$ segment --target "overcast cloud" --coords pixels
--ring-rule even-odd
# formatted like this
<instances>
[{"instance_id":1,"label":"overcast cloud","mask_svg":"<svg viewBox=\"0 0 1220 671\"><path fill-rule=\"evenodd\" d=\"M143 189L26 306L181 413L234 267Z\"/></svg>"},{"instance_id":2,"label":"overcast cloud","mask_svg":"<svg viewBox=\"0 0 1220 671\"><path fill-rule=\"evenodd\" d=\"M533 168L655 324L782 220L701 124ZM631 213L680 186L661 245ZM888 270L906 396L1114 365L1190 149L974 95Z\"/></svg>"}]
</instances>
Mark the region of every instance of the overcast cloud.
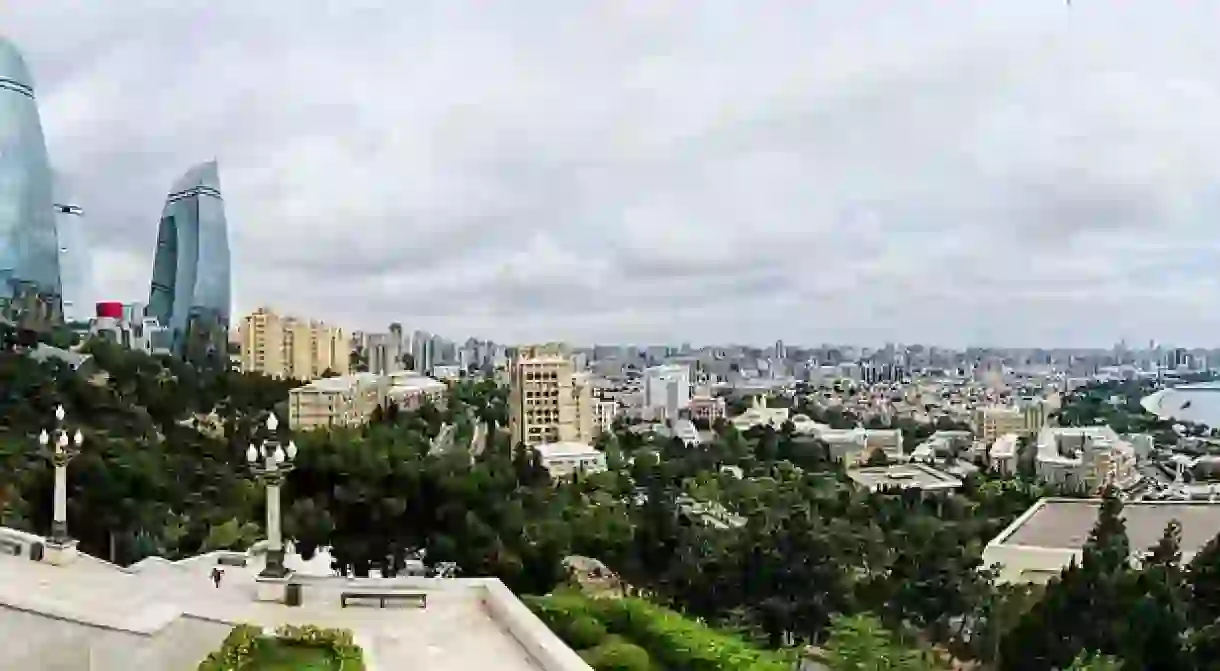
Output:
<instances>
[{"instance_id":1,"label":"overcast cloud","mask_svg":"<svg viewBox=\"0 0 1220 671\"><path fill-rule=\"evenodd\" d=\"M265 304L355 328L378 329L393 321L458 338L473 335L501 340L823 342L1037 345L1109 344L1121 338L1220 346L1220 76L1219 5L1213 1L1081 0L907 0L699 1L446 0L397 2L297 0L40 0L0 3L0 31L18 43L34 73L51 156L86 208L96 298L145 300L159 210L170 183L192 163L218 156L229 221L237 313Z\"/></svg>"}]
</instances>

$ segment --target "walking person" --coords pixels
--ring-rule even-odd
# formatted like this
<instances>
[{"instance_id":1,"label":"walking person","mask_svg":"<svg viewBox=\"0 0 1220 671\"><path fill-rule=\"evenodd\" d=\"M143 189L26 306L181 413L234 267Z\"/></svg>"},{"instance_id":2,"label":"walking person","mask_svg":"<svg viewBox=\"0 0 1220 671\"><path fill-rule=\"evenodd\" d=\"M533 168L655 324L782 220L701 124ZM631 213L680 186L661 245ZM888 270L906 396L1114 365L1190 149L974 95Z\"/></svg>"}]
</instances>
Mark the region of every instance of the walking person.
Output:
<instances>
[{"instance_id":1,"label":"walking person","mask_svg":"<svg viewBox=\"0 0 1220 671\"><path fill-rule=\"evenodd\" d=\"M216 588L219 588L220 583L223 576L223 571L218 567L213 567L211 574L211 578L214 583Z\"/></svg>"}]
</instances>

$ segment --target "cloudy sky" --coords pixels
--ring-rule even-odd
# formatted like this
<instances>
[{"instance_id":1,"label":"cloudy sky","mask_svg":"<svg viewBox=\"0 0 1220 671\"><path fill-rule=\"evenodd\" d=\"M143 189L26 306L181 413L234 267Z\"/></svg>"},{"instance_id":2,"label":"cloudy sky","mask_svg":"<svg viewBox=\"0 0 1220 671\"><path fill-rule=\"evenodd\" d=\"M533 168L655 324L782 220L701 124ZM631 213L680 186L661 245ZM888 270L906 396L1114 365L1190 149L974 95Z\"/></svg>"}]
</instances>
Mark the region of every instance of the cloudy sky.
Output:
<instances>
[{"instance_id":1,"label":"cloudy sky","mask_svg":"<svg viewBox=\"0 0 1220 671\"><path fill-rule=\"evenodd\" d=\"M34 74L51 155L86 209L96 298L145 300L160 204L173 178L195 161L219 157L230 225L235 312L265 304L356 328L382 328L391 321L456 337L483 336L501 340L823 342L1031 345L1107 345L1121 338L1220 346L1220 42L1215 36L1220 7L1215 1L1065 0L699 0L452 0L395 2L298 0L41 0L0 3L0 30L20 45Z\"/></svg>"}]
</instances>

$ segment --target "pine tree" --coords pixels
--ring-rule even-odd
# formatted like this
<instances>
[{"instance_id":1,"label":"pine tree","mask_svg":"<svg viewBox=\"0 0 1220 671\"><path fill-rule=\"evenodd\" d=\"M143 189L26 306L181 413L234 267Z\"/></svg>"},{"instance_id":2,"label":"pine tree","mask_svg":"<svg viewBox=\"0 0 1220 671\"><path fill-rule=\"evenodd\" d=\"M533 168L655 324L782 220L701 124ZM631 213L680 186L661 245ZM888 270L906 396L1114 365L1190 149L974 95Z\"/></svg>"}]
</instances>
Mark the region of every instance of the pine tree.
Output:
<instances>
[{"instance_id":1,"label":"pine tree","mask_svg":"<svg viewBox=\"0 0 1220 671\"><path fill-rule=\"evenodd\" d=\"M1176 520L1172 520L1166 527L1161 538L1156 545L1149 549L1148 555L1143 562L1144 568L1161 567L1168 569L1179 570L1182 555L1181 550L1181 524Z\"/></svg>"},{"instance_id":2,"label":"pine tree","mask_svg":"<svg viewBox=\"0 0 1220 671\"><path fill-rule=\"evenodd\" d=\"M1220 534L1206 544L1192 559L1187 568L1185 577L1186 589L1190 607L1189 614L1191 623L1198 628L1208 627L1220 619Z\"/></svg>"},{"instance_id":3,"label":"pine tree","mask_svg":"<svg viewBox=\"0 0 1220 671\"><path fill-rule=\"evenodd\" d=\"M1124 520L1122 516L1123 504L1116 488L1110 485L1103 492L1097 520L1083 551L1082 567L1092 569L1103 575L1113 575L1129 567L1131 551Z\"/></svg>"},{"instance_id":4,"label":"pine tree","mask_svg":"<svg viewBox=\"0 0 1220 671\"><path fill-rule=\"evenodd\" d=\"M1108 486L1103 494L1097 520L1085 546L1079 563L1074 561L1048 586L1043 600L1028 612L1002 642L1002 668L1014 670L1065 668L1085 649L1114 655L1124 648L1125 618L1134 601L1121 586L1131 576L1130 547L1122 514L1123 505L1116 489Z\"/></svg>"}]
</instances>

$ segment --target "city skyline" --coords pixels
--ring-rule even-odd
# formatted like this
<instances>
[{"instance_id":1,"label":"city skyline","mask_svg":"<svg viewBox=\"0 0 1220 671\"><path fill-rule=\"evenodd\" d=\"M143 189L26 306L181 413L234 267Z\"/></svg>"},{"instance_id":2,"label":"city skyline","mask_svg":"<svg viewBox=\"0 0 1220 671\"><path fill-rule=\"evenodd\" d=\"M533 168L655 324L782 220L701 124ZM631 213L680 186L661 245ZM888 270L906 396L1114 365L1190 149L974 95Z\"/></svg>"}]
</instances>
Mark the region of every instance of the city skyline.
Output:
<instances>
[{"instance_id":1,"label":"city skyline","mask_svg":"<svg viewBox=\"0 0 1220 671\"><path fill-rule=\"evenodd\" d=\"M661 4L589 9L538 1L507 11L448 4L443 12L374 7L345 16L224 2L152 11L125 1L75 8L82 20L63 26L66 2L52 0L36 8L0 8L0 20L35 69L53 153L73 179L88 211L99 298L140 297L155 229L145 213L176 168L203 155L223 157L232 231L234 309L241 313L263 304L370 331L394 320L507 341L918 341L963 344L1105 346L1121 338L1206 344L1220 329L1215 187L1217 56L1205 7L1001 2L950 10L935 2L830 4L798 12L709 2L695 12ZM167 39L190 24L191 40Z\"/></svg>"}]
</instances>

